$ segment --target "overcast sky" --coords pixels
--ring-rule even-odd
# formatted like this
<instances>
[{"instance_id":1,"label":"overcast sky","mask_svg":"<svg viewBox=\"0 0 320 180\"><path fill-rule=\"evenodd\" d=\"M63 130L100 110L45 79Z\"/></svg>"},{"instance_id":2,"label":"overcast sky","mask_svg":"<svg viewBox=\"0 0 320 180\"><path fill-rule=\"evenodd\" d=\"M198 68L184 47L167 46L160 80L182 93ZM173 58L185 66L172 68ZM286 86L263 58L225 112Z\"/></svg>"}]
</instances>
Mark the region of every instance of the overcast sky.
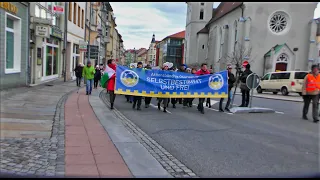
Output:
<instances>
[{"instance_id":1,"label":"overcast sky","mask_svg":"<svg viewBox=\"0 0 320 180\"><path fill-rule=\"evenodd\" d=\"M185 30L186 20L186 14L187 6L185 2L110 2L113 9L114 14L116 18L117 30L122 36L124 43L125 49L131 49L135 48L138 49L143 47L148 49L154 32L156 40L161 40L167 36L181 31ZM320 17L320 4L319 2L317 8L315 11L315 18ZM217 7L221 2L215 2L213 7Z\"/></svg>"}]
</instances>

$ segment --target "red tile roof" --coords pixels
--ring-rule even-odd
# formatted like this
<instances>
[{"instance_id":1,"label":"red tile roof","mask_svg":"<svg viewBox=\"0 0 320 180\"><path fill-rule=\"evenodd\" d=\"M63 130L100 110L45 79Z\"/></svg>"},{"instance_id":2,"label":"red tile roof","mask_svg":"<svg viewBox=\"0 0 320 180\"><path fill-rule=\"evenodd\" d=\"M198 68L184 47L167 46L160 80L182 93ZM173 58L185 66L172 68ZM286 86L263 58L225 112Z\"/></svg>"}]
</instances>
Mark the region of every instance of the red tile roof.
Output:
<instances>
[{"instance_id":1,"label":"red tile roof","mask_svg":"<svg viewBox=\"0 0 320 180\"><path fill-rule=\"evenodd\" d=\"M179 32L166 37L167 38L185 38L185 30L180 32Z\"/></svg>"},{"instance_id":2,"label":"red tile roof","mask_svg":"<svg viewBox=\"0 0 320 180\"><path fill-rule=\"evenodd\" d=\"M213 15L214 15L210 21L208 22L206 26L207 26L217 20L225 15L230 12L231 12L242 5L244 3L242 2L221 2L220 4L214 12Z\"/></svg>"}]
</instances>

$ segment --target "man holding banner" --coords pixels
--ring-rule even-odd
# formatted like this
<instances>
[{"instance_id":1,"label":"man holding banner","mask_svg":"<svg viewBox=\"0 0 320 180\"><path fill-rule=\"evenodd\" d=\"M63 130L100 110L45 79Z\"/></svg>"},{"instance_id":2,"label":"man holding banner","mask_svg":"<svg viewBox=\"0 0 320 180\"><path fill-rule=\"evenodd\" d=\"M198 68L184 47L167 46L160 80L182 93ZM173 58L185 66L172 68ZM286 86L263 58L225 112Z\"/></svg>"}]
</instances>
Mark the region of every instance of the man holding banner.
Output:
<instances>
[{"instance_id":1,"label":"man holding banner","mask_svg":"<svg viewBox=\"0 0 320 180\"><path fill-rule=\"evenodd\" d=\"M201 65L201 69L199 71L198 70L196 74L199 75L203 75L210 74L210 72L207 68L207 64L206 63L202 63ZM199 102L198 107L197 107L199 111L203 114L204 114L204 108L203 104L205 100L205 98L199 98Z\"/></svg>"},{"instance_id":2,"label":"man holding banner","mask_svg":"<svg viewBox=\"0 0 320 180\"><path fill-rule=\"evenodd\" d=\"M116 96L115 91L114 93L115 87L116 69L116 65L115 60L111 59L109 59L106 66L105 70L101 79L101 83L102 87L107 89L109 93L111 106L111 109L114 109L114 103Z\"/></svg>"},{"instance_id":3,"label":"man holding banner","mask_svg":"<svg viewBox=\"0 0 320 180\"><path fill-rule=\"evenodd\" d=\"M167 112L166 109L168 105L168 102L169 98L158 98L158 102L157 106L158 104L158 109L161 110L161 109L160 105L161 107L161 103L163 100L163 112ZM168 64L167 62L163 64L163 69L164 71L168 71L169 69L169 62Z\"/></svg>"},{"instance_id":4,"label":"man holding banner","mask_svg":"<svg viewBox=\"0 0 320 180\"><path fill-rule=\"evenodd\" d=\"M133 96L133 105L132 107L134 110L137 104L137 110L141 110L142 96ZM143 68L143 63L142 62L138 62L137 67L137 68L141 68L139 69Z\"/></svg>"}]
</instances>

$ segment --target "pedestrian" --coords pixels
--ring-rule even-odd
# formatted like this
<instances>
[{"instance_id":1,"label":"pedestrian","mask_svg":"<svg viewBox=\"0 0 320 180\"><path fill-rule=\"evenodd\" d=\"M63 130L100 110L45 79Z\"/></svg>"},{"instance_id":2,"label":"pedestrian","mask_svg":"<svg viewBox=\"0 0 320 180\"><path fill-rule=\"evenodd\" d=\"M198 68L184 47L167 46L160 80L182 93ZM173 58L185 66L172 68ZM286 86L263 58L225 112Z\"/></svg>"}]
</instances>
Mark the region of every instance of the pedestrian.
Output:
<instances>
[{"instance_id":1,"label":"pedestrian","mask_svg":"<svg viewBox=\"0 0 320 180\"><path fill-rule=\"evenodd\" d=\"M101 70L99 66L100 65L97 65L95 70L94 79L94 89L97 89L99 81L100 81L101 77Z\"/></svg>"},{"instance_id":2,"label":"pedestrian","mask_svg":"<svg viewBox=\"0 0 320 180\"><path fill-rule=\"evenodd\" d=\"M187 103L189 107L192 107L194 98L188 98L188 103ZM192 68L191 70L191 74L196 74L197 70L196 68Z\"/></svg>"},{"instance_id":3,"label":"pedestrian","mask_svg":"<svg viewBox=\"0 0 320 180\"><path fill-rule=\"evenodd\" d=\"M236 80L234 74L232 72L232 67L230 64L228 67L227 65L228 75L228 99L226 104L225 109L227 112L230 112L229 107L231 99L231 91ZM222 103L223 105L224 98L221 98L220 101L219 106L219 110L220 112L224 112L223 108L222 107Z\"/></svg>"},{"instance_id":4,"label":"pedestrian","mask_svg":"<svg viewBox=\"0 0 320 180\"><path fill-rule=\"evenodd\" d=\"M152 98L153 97L146 97L144 98L145 100L145 108L148 108L150 105ZM149 64L144 68L147 70L153 69L152 68Z\"/></svg>"},{"instance_id":5,"label":"pedestrian","mask_svg":"<svg viewBox=\"0 0 320 180\"><path fill-rule=\"evenodd\" d=\"M241 82L240 87L242 95L242 102L240 106L238 107L248 107L250 99L250 89L247 87L246 82L248 76L253 73L250 69L250 64L247 64L245 67L245 71L241 74L240 79Z\"/></svg>"},{"instance_id":6,"label":"pedestrian","mask_svg":"<svg viewBox=\"0 0 320 180\"><path fill-rule=\"evenodd\" d=\"M82 73L82 75L85 79L86 77L86 95L91 95L92 90L92 86L95 72L95 68L92 66L91 65L91 61L88 61L86 66L84 66Z\"/></svg>"},{"instance_id":7,"label":"pedestrian","mask_svg":"<svg viewBox=\"0 0 320 180\"><path fill-rule=\"evenodd\" d=\"M137 104L137 110L141 110L142 96L133 96L133 105L132 107L134 110ZM143 63L142 62L138 62L137 64L137 68L143 68Z\"/></svg>"},{"instance_id":8,"label":"pedestrian","mask_svg":"<svg viewBox=\"0 0 320 180\"><path fill-rule=\"evenodd\" d=\"M77 67L74 69L76 76L76 81L77 87L81 87L82 73L84 65L81 63L79 63Z\"/></svg>"},{"instance_id":9,"label":"pedestrian","mask_svg":"<svg viewBox=\"0 0 320 180\"><path fill-rule=\"evenodd\" d=\"M163 102L163 112L167 112L166 109L168 105L168 98L158 98L158 105L157 103L158 107L158 110L161 110L161 102ZM163 69L164 71L168 71L169 69L169 65L171 65L167 62L163 64Z\"/></svg>"},{"instance_id":10,"label":"pedestrian","mask_svg":"<svg viewBox=\"0 0 320 180\"><path fill-rule=\"evenodd\" d=\"M109 79L107 82L108 83L107 86L107 90L109 94L110 99L111 109L114 109L114 104L116 96L116 94L114 92L115 87L115 83L116 73L114 73ZM109 59L107 62L107 66L112 69L116 72L116 64L114 59Z\"/></svg>"},{"instance_id":11,"label":"pedestrian","mask_svg":"<svg viewBox=\"0 0 320 180\"><path fill-rule=\"evenodd\" d=\"M192 107L192 103L191 99L193 98L183 98L183 107L188 107ZM190 68L186 68L186 73L192 74L190 73L192 73ZM191 106L189 105L190 103L189 103L191 100Z\"/></svg>"},{"instance_id":12,"label":"pedestrian","mask_svg":"<svg viewBox=\"0 0 320 180\"><path fill-rule=\"evenodd\" d=\"M210 74L210 72L207 68L207 64L206 63L202 63L201 65L201 69L196 72L196 75L203 75ZM197 108L203 115L204 113L204 109L203 104L205 100L205 98L199 98L199 103Z\"/></svg>"},{"instance_id":13,"label":"pedestrian","mask_svg":"<svg viewBox=\"0 0 320 180\"><path fill-rule=\"evenodd\" d=\"M176 71L179 72L186 73L187 66L185 64L181 64L178 70ZM175 98L175 102L177 103L178 101L179 104L183 104L183 98Z\"/></svg>"},{"instance_id":14,"label":"pedestrian","mask_svg":"<svg viewBox=\"0 0 320 180\"><path fill-rule=\"evenodd\" d=\"M303 111L303 117L301 117L305 120L308 120L307 113L308 115L309 106L312 99L312 106L313 122L317 123L319 121L318 116L318 105L319 99L320 81L319 66L317 65L312 65L311 69L311 73L307 74L304 79L302 87L302 93L304 102Z\"/></svg>"}]
</instances>

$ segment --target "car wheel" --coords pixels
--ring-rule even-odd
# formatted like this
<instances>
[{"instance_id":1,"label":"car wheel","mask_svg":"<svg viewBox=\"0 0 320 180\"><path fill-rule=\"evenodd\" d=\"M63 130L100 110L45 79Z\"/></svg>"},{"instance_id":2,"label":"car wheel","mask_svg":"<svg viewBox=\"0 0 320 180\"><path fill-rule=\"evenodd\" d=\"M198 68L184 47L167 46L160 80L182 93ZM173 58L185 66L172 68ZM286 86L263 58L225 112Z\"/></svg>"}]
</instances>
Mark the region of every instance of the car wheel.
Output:
<instances>
[{"instance_id":1,"label":"car wheel","mask_svg":"<svg viewBox=\"0 0 320 180\"><path fill-rule=\"evenodd\" d=\"M273 92L274 95L275 93L275 95L279 93L277 92Z\"/></svg>"},{"instance_id":2,"label":"car wheel","mask_svg":"<svg viewBox=\"0 0 320 180\"><path fill-rule=\"evenodd\" d=\"M261 94L263 92L260 86L258 87L257 88L257 93Z\"/></svg>"},{"instance_id":3,"label":"car wheel","mask_svg":"<svg viewBox=\"0 0 320 180\"><path fill-rule=\"evenodd\" d=\"M286 87L282 87L281 90L282 95L287 96L289 93L287 88Z\"/></svg>"}]
</instances>

